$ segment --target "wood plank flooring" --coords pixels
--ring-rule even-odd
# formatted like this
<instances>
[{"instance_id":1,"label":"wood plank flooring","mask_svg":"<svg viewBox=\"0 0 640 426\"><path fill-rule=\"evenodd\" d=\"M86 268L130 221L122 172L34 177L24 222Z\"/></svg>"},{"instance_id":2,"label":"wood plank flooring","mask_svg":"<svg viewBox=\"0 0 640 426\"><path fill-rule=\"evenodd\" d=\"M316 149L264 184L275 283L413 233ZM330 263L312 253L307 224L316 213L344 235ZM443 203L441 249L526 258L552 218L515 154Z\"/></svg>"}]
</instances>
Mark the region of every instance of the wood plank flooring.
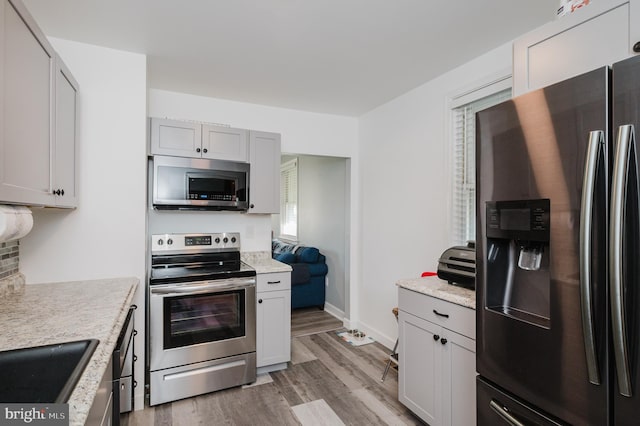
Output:
<instances>
[{"instance_id":1,"label":"wood plank flooring","mask_svg":"<svg viewBox=\"0 0 640 426\"><path fill-rule=\"evenodd\" d=\"M291 333L292 337L297 337L321 332L325 332L339 329L343 327L343 322L330 314L316 307L312 307L308 308L303 308L292 310L291 319Z\"/></svg>"},{"instance_id":2,"label":"wood plank flooring","mask_svg":"<svg viewBox=\"0 0 640 426\"><path fill-rule=\"evenodd\" d=\"M131 413L124 420L124 426L223 425L301 425L305 426L326 425L416 425L424 424L397 400L397 371L390 370L384 382L380 381L389 350L378 343L373 343L355 347L342 340L335 331L326 331L292 338L292 359L287 369L261 376L255 384L221 391L162 405Z\"/></svg>"}]
</instances>

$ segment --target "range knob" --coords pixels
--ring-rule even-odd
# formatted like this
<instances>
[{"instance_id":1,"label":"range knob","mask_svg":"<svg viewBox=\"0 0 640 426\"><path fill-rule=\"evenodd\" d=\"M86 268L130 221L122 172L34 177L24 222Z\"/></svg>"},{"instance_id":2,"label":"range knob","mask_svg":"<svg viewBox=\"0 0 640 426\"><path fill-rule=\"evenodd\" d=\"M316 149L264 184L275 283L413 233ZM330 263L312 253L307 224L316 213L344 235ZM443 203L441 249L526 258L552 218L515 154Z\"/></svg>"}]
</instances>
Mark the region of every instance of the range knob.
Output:
<instances>
[{"instance_id":1,"label":"range knob","mask_svg":"<svg viewBox=\"0 0 640 426\"><path fill-rule=\"evenodd\" d=\"M232 237L231 240L232 243L235 243L237 241L236 237Z\"/></svg>"},{"instance_id":2,"label":"range knob","mask_svg":"<svg viewBox=\"0 0 640 426\"><path fill-rule=\"evenodd\" d=\"M228 243L229 239L226 237L224 237L223 241L225 244Z\"/></svg>"},{"instance_id":3,"label":"range knob","mask_svg":"<svg viewBox=\"0 0 640 426\"><path fill-rule=\"evenodd\" d=\"M218 244L220 243L220 238L218 237L215 238L215 243Z\"/></svg>"},{"instance_id":4,"label":"range knob","mask_svg":"<svg viewBox=\"0 0 640 426\"><path fill-rule=\"evenodd\" d=\"M159 239L157 242L157 244L161 246L161 245L165 244L164 243L163 239Z\"/></svg>"},{"instance_id":5,"label":"range knob","mask_svg":"<svg viewBox=\"0 0 640 426\"><path fill-rule=\"evenodd\" d=\"M173 243L173 241L170 237L167 241L168 246L169 245L172 245Z\"/></svg>"}]
</instances>

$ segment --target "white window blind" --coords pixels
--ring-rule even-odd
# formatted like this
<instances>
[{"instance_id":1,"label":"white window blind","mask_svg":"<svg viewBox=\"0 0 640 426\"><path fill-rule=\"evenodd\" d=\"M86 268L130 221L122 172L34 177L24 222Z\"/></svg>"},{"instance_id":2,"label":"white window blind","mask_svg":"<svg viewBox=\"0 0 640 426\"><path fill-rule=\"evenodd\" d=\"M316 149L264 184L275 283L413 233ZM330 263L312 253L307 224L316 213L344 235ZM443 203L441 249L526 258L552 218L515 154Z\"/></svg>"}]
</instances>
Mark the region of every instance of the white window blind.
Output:
<instances>
[{"instance_id":1,"label":"white window blind","mask_svg":"<svg viewBox=\"0 0 640 426\"><path fill-rule=\"evenodd\" d=\"M281 196L280 215L280 235L292 240L297 240L297 235L298 223L297 219L298 207L298 160L294 159L281 164L281 178L280 182L281 188L280 192Z\"/></svg>"},{"instance_id":2,"label":"white window blind","mask_svg":"<svg viewBox=\"0 0 640 426\"><path fill-rule=\"evenodd\" d=\"M479 111L511 98L511 89L506 89L453 109L453 133L454 141L453 162L453 192L452 219L453 243L457 245L466 245L466 241L475 240L475 115Z\"/></svg>"}]
</instances>

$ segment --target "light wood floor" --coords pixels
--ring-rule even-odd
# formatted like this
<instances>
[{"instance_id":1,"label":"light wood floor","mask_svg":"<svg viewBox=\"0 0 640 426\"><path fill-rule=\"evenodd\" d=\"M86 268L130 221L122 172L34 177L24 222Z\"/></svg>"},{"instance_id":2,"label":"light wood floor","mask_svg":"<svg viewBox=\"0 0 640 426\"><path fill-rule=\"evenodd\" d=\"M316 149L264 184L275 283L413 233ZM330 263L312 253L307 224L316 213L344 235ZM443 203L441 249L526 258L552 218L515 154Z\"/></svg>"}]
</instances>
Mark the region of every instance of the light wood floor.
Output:
<instances>
[{"instance_id":1,"label":"light wood floor","mask_svg":"<svg viewBox=\"0 0 640 426\"><path fill-rule=\"evenodd\" d=\"M303 308L292 310L291 319L291 332L292 338L322 332L337 330L343 327L343 322L335 317L316 307L312 307L308 308Z\"/></svg>"},{"instance_id":2,"label":"light wood floor","mask_svg":"<svg viewBox=\"0 0 640 426\"><path fill-rule=\"evenodd\" d=\"M380 381L389 350L377 343L355 347L345 342L332 330L309 335L311 328L307 323L305 335L292 338L292 359L287 369L261 376L254 385L233 388L133 412L124 420L124 426L149 425L304 425L414 425L424 424L397 401L397 372L391 368L384 382Z\"/></svg>"}]
</instances>

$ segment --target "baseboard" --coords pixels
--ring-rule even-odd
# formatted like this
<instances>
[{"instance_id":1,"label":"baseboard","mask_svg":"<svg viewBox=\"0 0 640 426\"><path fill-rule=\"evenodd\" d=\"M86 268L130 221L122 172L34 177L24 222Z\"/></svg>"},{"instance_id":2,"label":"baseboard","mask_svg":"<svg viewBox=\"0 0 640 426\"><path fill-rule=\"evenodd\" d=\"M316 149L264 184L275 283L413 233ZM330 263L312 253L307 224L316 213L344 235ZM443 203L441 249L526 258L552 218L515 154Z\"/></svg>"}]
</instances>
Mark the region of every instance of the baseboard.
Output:
<instances>
[{"instance_id":1,"label":"baseboard","mask_svg":"<svg viewBox=\"0 0 640 426\"><path fill-rule=\"evenodd\" d=\"M324 311L328 313L341 321L344 320L344 312L333 305L329 303L325 302L324 307Z\"/></svg>"},{"instance_id":2,"label":"baseboard","mask_svg":"<svg viewBox=\"0 0 640 426\"><path fill-rule=\"evenodd\" d=\"M359 321L359 329L364 332L369 336L384 346L391 350L395 344L396 339L381 333L377 330L369 326L365 323Z\"/></svg>"}]
</instances>

